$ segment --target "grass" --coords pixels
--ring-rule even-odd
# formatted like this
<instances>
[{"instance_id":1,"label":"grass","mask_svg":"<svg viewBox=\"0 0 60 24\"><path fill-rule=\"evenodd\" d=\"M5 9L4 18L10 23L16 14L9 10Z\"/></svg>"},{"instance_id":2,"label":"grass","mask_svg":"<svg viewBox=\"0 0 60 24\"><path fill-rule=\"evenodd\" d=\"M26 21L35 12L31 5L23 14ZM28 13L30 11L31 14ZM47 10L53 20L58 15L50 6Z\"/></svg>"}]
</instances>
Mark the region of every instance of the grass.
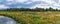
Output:
<instances>
[{"instance_id":1,"label":"grass","mask_svg":"<svg viewBox=\"0 0 60 24\"><path fill-rule=\"evenodd\" d=\"M17 24L60 24L60 12L53 12L47 11L49 12L12 12L4 11L0 11L0 15L8 15L8 17L10 17L14 19L15 21L16 19Z\"/></svg>"}]
</instances>

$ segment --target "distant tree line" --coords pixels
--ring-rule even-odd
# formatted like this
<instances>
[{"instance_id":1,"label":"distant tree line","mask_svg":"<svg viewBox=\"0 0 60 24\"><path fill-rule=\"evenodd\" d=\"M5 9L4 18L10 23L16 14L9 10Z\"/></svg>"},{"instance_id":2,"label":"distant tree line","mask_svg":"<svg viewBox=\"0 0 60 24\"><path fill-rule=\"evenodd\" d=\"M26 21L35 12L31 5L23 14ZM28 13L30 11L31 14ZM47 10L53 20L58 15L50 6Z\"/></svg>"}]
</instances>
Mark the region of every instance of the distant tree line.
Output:
<instances>
[{"instance_id":1,"label":"distant tree line","mask_svg":"<svg viewBox=\"0 0 60 24\"><path fill-rule=\"evenodd\" d=\"M0 10L1 11L37 11L41 12L48 11L60 11L60 10L51 8L51 7L44 9L45 8L40 8L36 7L35 9L25 8L9 8L11 9Z\"/></svg>"}]
</instances>

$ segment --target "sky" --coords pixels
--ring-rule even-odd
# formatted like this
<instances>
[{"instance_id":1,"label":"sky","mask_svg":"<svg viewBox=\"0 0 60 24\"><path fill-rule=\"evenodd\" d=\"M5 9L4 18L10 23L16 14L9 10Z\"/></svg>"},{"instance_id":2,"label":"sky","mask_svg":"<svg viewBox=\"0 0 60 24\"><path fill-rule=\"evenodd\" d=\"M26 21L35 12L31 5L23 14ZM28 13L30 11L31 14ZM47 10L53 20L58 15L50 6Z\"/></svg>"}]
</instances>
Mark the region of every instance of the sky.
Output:
<instances>
[{"instance_id":1,"label":"sky","mask_svg":"<svg viewBox=\"0 0 60 24\"><path fill-rule=\"evenodd\" d=\"M19 8L23 7L24 8L28 8L33 9L37 7L42 8L47 8L51 7L55 9L58 8L56 9L60 9L60 0L0 0L0 9L4 9L11 8Z\"/></svg>"}]
</instances>

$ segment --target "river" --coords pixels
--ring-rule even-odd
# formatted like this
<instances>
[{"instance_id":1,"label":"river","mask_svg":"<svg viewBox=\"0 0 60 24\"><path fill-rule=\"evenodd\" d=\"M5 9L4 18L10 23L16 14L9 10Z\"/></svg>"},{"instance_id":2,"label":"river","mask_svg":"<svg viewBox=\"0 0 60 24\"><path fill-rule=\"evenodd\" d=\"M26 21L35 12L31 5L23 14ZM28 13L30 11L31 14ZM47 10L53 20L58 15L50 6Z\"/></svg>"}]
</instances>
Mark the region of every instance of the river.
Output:
<instances>
[{"instance_id":1,"label":"river","mask_svg":"<svg viewBox=\"0 0 60 24\"><path fill-rule=\"evenodd\" d=\"M11 18L3 16L0 16L0 24L16 24L16 21Z\"/></svg>"}]
</instances>

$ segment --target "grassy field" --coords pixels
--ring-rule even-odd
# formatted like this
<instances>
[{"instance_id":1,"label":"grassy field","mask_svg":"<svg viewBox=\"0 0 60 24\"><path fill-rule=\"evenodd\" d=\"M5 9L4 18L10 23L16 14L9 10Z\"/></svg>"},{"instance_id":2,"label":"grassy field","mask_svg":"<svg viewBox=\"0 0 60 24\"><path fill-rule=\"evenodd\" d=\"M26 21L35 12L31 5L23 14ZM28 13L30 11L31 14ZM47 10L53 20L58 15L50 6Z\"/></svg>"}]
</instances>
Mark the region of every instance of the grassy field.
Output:
<instances>
[{"instance_id":1,"label":"grassy field","mask_svg":"<svg viewBox=\"0 0 60 24\"><path fill-rule=\"evenodd\" d=\"M0 16L1 14L4 15L8 15L8 17L10 17L14 19L15 21L16 19L17 24L60 24L60 12L49 12L51 11L45 12L23 12L25 11L21 12L12 12L4 11L0 11Z\"/></svg>"}]
</instances>

